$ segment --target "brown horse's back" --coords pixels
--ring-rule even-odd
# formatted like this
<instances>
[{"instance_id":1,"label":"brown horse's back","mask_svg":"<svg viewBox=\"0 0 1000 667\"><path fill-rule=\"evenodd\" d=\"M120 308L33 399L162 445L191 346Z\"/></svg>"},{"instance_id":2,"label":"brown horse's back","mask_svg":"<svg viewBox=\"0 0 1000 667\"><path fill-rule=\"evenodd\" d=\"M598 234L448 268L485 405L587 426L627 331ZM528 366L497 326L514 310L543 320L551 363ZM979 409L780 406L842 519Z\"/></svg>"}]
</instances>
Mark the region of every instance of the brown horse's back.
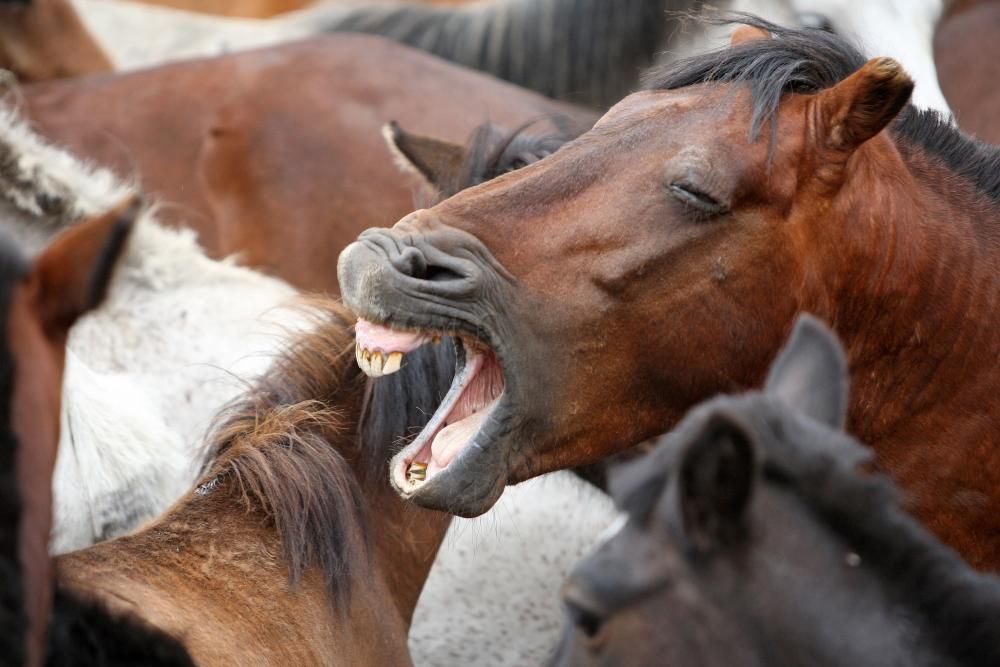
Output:
<instances>
[{"instance_id":1,"label":"brown horse's back","mask_svg":"<svg viewBox=\"0 0 1000 667\"><path fill-rule=\"evenodd\" d=\"M1000 0L981 0L962 4L941 22L934 39L935 58L943 91L961 129L989 143L1000 143L1000 53Z\"/></svg>"},{"instance_id":2,"label":"brown horse's back","mask_svg":"<svg viewBox=\"0 0 1000 667\"><path fill-rule=\"evenodd\" d=\"M127 179L136 178L146 192L166 202L178 205L163 211L163 221L174 223L182 220L197 230L203 243L211 248L214 231L208 221L208 205L194 175L193 167L198 158L202 137L208 125L211 111L236 77L232 59L218 59L209 66L198 63L174 65L147 71L122 75L112 74L49 82L24 88L25 114L43 136L77 154L113 170Z\"/></svg>"},{"instance_id":3,"label":"brown horse's back","mask_svg":"<svg viewBox=\"0 0 1000 667\"><path fill-rule=\"evenodd\" d=\"M567 116L576 124L588 127L593 115L378 37L344 34L212 59L174 64L152 70L29 87L25 90L27 112L42 134L84 156L128 174L137 173L146 191L177 207L168 211L167 220L195 227L203 244L216 256L240 252L247 263L267 269L301 287L337 292L335 268L338 252L364 228L391 224L414 207L414 195L420 184L413 176L400 174L381 136L382 125L394 119L414 131L460 142L486 119L508 127L551 116Z\"/></svg>"}]
</instances>

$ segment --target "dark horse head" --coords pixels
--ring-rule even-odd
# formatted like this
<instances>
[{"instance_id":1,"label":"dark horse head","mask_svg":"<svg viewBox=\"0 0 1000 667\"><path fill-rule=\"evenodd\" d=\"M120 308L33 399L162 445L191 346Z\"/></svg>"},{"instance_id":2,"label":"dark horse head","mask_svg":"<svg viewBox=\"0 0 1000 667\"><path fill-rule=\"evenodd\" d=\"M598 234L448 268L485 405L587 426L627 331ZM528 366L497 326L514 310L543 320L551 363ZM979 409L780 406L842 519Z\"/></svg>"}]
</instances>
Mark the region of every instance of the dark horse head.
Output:
<instances>
[{"instance_id":1,"label":"dark horse head","mask_svg":"<svg viewBox=\"0 0 1000 667\"><path fill-rule=\"evenodd\" d=\"M554 665L739 665L748 667L886 665L996 665L1000 659L995 623L1000 616L1000 581L977 573L900 510L886 480L855 473L854 466L866 453L843 429L847 392L846 363L836 338L814 319L804 315L773 367L763 392L714 399L695 408L646 458L627 465L612 482L617 504L627 513L614 534L577 565L563 590L568 620Z\"/></svg>"},{"instance_id":2,"label":"dark horse head","mask_svg":"<svg viewBox=\"0 0 1000 667\"><path fill-rule=\"evenodd\" d=\"M849 414L853 429L904 473L920 471L904 485L924 484L929 513L993 522L1000 513L988 503L965 516L933 495L942 477L992 499L980 465L958 481L953 463L937 465L928 450L910 446L923 433L958 429L955 414L994 409L1000 380L979 371L1000 352L995 319L998 280L997 233L981 223L996 215L1000 189L976 181L973 173L996 175L999 162L944 123L906 106L913 84L895 60L864 58L836 36L819 31L788 30L748 18L772 37L740 34L733 47L678 63L647 76L648 88L618 103L588 132L536 163L455 195L386 229L368 230L340 256L339 273L344 301L388 343L409 348L442 333L460 338L462 366L452 391L422 434L394 460L390 474L401 493L426 506L474 516L491 507L505 486L548 471L590 463L668 430L693 405L716 393L757 386L799 311L814 312L843 336L857 382ZM990 437L954 432L942 458ZM413 462L430 462L422 479L406 476ZM995 420L979 417L977 429L999 428Z\"/></svg>"}]
</instances>

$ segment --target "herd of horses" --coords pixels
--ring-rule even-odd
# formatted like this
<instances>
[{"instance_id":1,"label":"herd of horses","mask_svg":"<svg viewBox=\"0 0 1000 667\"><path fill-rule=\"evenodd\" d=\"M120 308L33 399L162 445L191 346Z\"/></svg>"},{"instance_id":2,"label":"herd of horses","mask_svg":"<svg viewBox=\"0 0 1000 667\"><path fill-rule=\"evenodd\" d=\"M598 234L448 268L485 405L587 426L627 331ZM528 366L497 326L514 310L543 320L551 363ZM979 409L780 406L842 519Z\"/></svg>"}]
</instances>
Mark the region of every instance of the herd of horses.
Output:
<instances>
[{"instance_id":1,"label":"herd of horses","mask_svg":"<svg viewBox=\"0 0 1000 667\"><path fill-rule=\"evenodd\" d=\"M722 15L693 0L330 1L26 0L0 3L0 65L12 73L0 106L0 430L0 651L4 664L31 665L998 665L1000 661L1000 334L1000 156L993 58L1000 4L992 1L731 0Z\"/></svg>"}]
</instances>

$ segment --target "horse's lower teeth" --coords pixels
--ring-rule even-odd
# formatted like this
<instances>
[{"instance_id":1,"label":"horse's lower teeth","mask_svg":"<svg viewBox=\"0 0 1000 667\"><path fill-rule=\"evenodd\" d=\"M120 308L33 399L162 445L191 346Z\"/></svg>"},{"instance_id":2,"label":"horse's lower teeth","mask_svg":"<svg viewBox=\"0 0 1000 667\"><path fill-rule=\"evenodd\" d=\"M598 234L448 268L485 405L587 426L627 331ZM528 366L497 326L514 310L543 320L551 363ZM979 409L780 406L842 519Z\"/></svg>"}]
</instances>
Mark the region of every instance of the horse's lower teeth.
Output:
<instances>
[{"instance_id":1,"label":"horse's lower teeth","mask_svg":"<svg viewBox=\"0 0 1000 667\"><path fill-rule=\"evenodd\" d=\"M407 473L407 478L410 483L414 483L418 481L422 481L426 478L427 462L417 462L415 461L411 463Z\"/></svg>"}]
</instances>

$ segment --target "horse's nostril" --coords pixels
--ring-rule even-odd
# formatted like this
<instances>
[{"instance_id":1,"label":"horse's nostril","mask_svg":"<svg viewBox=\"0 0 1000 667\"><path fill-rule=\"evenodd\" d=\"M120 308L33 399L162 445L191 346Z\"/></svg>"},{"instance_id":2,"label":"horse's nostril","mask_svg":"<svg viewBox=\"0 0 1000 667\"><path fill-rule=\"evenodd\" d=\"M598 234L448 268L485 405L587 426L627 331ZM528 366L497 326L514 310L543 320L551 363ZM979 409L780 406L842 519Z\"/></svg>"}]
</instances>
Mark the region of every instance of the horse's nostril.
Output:
<instances>
[{"instance_id":1,"label":"horse's nostril","mask_svg":"<svg viewBox=\"0 0 1000 667\"><path fill-rule=\"evenodd\" d=\"M580 603L571 599L566 599L565 604L570 620L588 637L594 638L600 631L605 620L599 612Z\"/></svg>"},{"instance_id":2,"label":"horse's nostril","mask_svg":"<svg viewBox=\"0 0 1000 667\"><path fill-rule=\"evenodd\" d=\"M459 280L463 277L451 269L438 266L429 266L425 272L424 279L428 281L441 282L446 282L455 280Z\"/></svg>"},{"instance_id":3,"label":"horse's nostril","mask_svg":"<svg viewBox=\"0 0 1000 667\"><path fill-rule=\"evenodd\" d=\"M414 248L405 248L393 262L398 270L408 276L420 279L424 279L426 277L428 270L427 264L423 253Z\"/></svg>"}]
</instances>

